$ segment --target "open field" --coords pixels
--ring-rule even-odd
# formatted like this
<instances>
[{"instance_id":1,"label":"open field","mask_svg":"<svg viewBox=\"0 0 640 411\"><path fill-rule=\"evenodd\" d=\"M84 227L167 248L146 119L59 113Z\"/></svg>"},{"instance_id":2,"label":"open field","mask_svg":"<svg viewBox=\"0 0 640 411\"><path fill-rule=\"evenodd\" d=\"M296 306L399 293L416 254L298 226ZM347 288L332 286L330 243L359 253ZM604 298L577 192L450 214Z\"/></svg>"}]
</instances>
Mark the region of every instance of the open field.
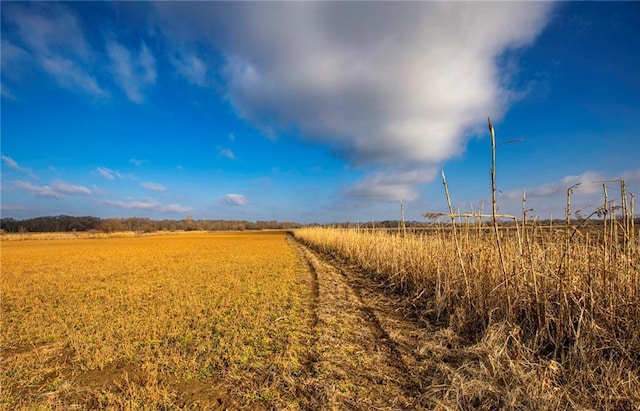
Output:
<instances>
[{"instance_id":1,"label":"open field","mask_svg":"<svg viewBox=\"0 0 640 411\"><path fill-rule=\"evenodd\" d=\"M390 409L580 409L631 410L640 407L640 301L637 244L603 242L601 238L571 240L570 267L557 271L564 260L562 234L549 240L543 233L522 231L523 239L505 234L502 245L507 271L506 284L491 234L470 230L459 231L456 245L449 229L407 235L367 230L304 229L293 232L179 233L138 236L116 235L106 238L52 238L2 242L2 331L0 385L0 409Z\"/></svg>"},{"instance_id":2,"label":"open field","mask_svg":"<svg viewBox=\"0 0 640 411\"><path fill-rule=\"evenodd\" d=\"M297 401L287 384L303 368L298 360L305 343L307 322L304 303L308 289L299 281L295 255L287 244L283 233L239 234L197 234L81 240L29 240L2 242L2 362L1 387L2 409L16 409L37 407L68 409L75 404L79 408L169 408L191 405L194 409L267 403L285 405Z\"/></svg>"}]
</instances>

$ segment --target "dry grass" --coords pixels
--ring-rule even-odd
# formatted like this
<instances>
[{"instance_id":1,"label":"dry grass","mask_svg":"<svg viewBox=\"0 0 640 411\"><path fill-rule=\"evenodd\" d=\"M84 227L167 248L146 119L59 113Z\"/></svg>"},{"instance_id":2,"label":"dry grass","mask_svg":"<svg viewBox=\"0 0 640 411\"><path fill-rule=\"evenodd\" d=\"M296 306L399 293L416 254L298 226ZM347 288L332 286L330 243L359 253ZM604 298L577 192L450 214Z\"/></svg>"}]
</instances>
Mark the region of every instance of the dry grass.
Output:
<instances>
[{"instance_id":1,"label":"dry grass","mask_svg":"<svg viewBox=\"0 0 640 411\"><path fill-rule=\"evenodd\" d=\"M303 303L307 296L296 277L296 257L286 242L284 233L222 234L189 233L161 236L84 239L31 240L2 242L2 331L0 385L0 409L69 409L73 408L132 409L165 409L183 407L196 409L294 407L297 401L291 383L303 366L297 361L305 347L307 316Z\"/></svg>"},{"instance_id":2,"label":"dry grass","mask_svg":"<svg viewBox=\"0 0 640 411\"><path fill-rule=\"evenodd\" d=\"M455 339L472 351L481 352L478 369L458 370L449 377L441 373L442 390L431 397L433 402L440 401L444 408L591 409L628 410L640 408L640 267L637 235L613 236L608 233L566 230L548 231L530 225L517 231L500 230L506 282L493 233L486 228L469 224L458 228L455 240L449 224L434 232L406 236L373 230L353 230L310 228L295 230L296 237L323 253L359 267L412 304L424 323L455 334Z\"/></svg>"}]
</instances>

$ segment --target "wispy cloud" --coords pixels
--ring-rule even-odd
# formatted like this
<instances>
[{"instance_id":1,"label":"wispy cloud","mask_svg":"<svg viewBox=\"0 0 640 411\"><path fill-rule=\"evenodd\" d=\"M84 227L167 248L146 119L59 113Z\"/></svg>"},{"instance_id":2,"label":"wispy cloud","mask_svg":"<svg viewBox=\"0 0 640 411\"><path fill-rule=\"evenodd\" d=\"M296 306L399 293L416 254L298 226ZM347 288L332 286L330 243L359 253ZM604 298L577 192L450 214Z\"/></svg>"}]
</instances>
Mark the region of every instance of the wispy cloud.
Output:
<instances>
[{"instance_id":1,"label":"wispy cloud","mask_svg":"<svg viewBox=\"0 0 640 411\"><path fill-rule=\"evenodd\" d=\"M172 61L178 72L181 75L190 83L202 87L206 87L210 85L210 81L208 77L208 69L204 61L194 54L187 53L189 54L178 54Z\"/></svg>"},{"instance_id":2,"label":"wispy cloud","mask_svg":"<svg viewBox=\"0 0 640 411\"><path fill-rule=\"evenodd\" d=\"M93 192L85 186L72 184L61 180L55 180L49 185L36 185L23 181L17 181L14 185L16 188L24 190L39 198L56 199L62 199L66 198L70 195L88 195Z\"/></svg>"},{"instance_id":3,"label":"wispy cloud","mask_svg":"<svg viewBox=\"0 0 640 411\"><path fill-rule=\"evenodd\" d=\"M30 183L22 181L19 181L14 184L18 188L27 191L33 195L40 198L55 199L62 199L66 198L66 195L47 185L42 186L34 185Z\"/></svg>"},{"instance_id":4,"label":"wispy cloud","mask_svg":"<svg viewBox=\"0 0 640 411\"><path fill-rule=\"evenodd\" d=\"M227 148L222 147L218 147L217 149L217 153L219 157L224 157L228 159L234 160L235 158L233 151Z\"/></svg>"},{"instance_id":5,"label":"wispy cloud","mask_svg":"<svg viewBox=\"0 0 640 411\"><path fill-rule=\"evenodd\" d=\"M132 164L138 167L142 166L143 165L149 161L147 160L143 160L132 158L130 158L129 161Z\"/></svg>"},{"instance_id":6,"label":"wispy cloud","mask_svg":"<svg viewBox=\"0 0 640 411\"><path fill-rule=\"evenodd\" d=\"M31 169L20 166L17 161L10 157L5 155L0 156L5 165L10 168L21 172L26 174L31 178L38 180L40 178L32 172Z\"/></svg>"},{"instance_id":7,"label":"wispy cloud","mask_svg":"<svg viewBox=\"0 0 640 411\"><path fill-rule=\"evenodd\" d=\"M2 54L0 57L0 66L2 70L2 75L3 79L9 79L13 81L18 81L22 80L25 70L25 66L27 66L31 57L27 51L8 40L3 37L1 41L1 46ZM3 81L2 88L5 89L5 81Z\"/></svg>"},{"instance_id":8,"label":"wispy cloud","mask_svg":"<svg viewBox=\"0 0 640 411\"><path fill-rule=\"evenodd\" d=\"M22 169L15 160L5 155L1 155L1 157L4 162L7 166L7 167L18 170L22 170Z\"/></svg>"},{"instance_id":9,"label":"wispy cloud","mask_svg":"<svg viewBox=\"0 0 640 411\"><path fill-rule=\"evenodd\" d=\"M99 97L108 97L109 93L104 89L99 86L96 79L84 71L75 63L69 59L62 57L57 56L53 57L47 57L42 59L42 65L49 73L53 75L60 86L72 90L79 89L89 94Z\"/></svg>"},{"instance_id":10,"label":"wispy cloud","mask_svg":"<svg viewBox=\"0 0 640 411\"><path fill-rule=\"evenodd\" d=\"M240 194L231 193L223 196L219 200L220 205L234 206L244 206L248 204L248 200L245 196Z\"/></svg>"},{"instance_id":11,"label":"wispy cloud","mask_svg":"<svg viewBox=\"0 0 640 411\"><path fill-rule=\"evenodd\" d=\"M1 96L12 100L17 100L17 99L9 89L3 84L1 85L0 86L0 90Z\"/></svg>"},{"instance_id":12,"label":"wispy cloud","mask_svg":"<svg viewBox=\"0 0 640 411\"><path fill-rule=\"evenodd\" d=\"M166 191L166 188L162 185L157 183L149 182L144 182L139 184L141 185L141 186L147 189L154 191L162 192Z\"/></svg>"},{"instance_id":13,"label":"wispy cloud","mask_svg":"<svg viewBox=\"0 0 640 411\"><path fill-rule=\"evenodd\" d=\"M119 171L109 169L105 167L97 167L96 170L99 174L105 178L110 180L114 180L117 178L124 178L124 174L123 176Z\"/></svg>"},{"instance_id":14,"label":"wispy cloud","mask_svg":"<svg viewBox=\"0 0 640 411\"><path fill-rule=\"evenodd\" d=\"M119 201L105 200L101 203L123 209L136 209L164 213L183 213L192 211L192 207L176 204L170 204L164 205L155 200L149 199L150 200L134 201Z\"/></svg>"},{"instance_id":15,"label":"wispy cloud","mask_svg":"<svg viewBox=\"0 0 640 411\"><path fill-rule=\"evenodd\" d=\"M146 44L142 41L139 52L131 51L115 41L107 41L107 51L112 63L112 68L117 82L125 92L130 101L137 103L141 103L144 101L143 90L156 82L156 67L155 59Z\"/></svg>"},{"instance_id":16,"label":"wispy cloud","mask_svg":"<svg viewBox=\"0 0 640 411\"><path fill-rule=\"evenodd\" d=\"M80 185L76 185L60 180L54 180L52 183L53 189L62 194L87 194L85 195L91 194L91 190L84 186Z\"/></svg>"},{"instance_id":17,"label":"wispy cloud","mask_svg":"<svg viewBox=\"0 0 640 411\"><path fill-rule=\"evenodd\" d=\"M75 91L82 92L99 97L105 97L110 94L99 85L97 79L91 75L87 67L91 62L93 52L88 45L76 17L65 5L57 3L46 3L37 5L15 3L3 5L3 15L16 27L20 39L24 44L24 49L3 40L3 54L5 45L11 46L8 50L7 65L3 56L3 78L6 70L10 71L5 75L14 78L19 75L12 72L16 69L9 63L16 58L25 58L25 54L32 56L48 74L52 76L62 87Z\"/></svg>"}]
</instances>

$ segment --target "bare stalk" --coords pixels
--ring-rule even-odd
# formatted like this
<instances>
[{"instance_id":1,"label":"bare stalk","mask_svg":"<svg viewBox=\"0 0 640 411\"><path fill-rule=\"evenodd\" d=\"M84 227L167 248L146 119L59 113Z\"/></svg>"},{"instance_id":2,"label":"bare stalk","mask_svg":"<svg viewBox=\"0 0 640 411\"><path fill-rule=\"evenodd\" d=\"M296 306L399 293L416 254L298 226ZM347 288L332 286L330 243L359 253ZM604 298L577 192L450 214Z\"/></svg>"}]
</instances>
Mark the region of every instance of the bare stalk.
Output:
<instances>
[{"instance_id":1,"label":"bare stalk","mask_svg":"<svg viewBox=\"0 0 640 411\"><path fill-rule=\"evenodd\" d=\"M446 197L450 214L451 219L453 236L457 255L463 273L465 284L465 294L468 300L470 299L470 288L467 276L466 271L462 257L457 235L457 231L455 222L455 218L446 180L445 176L444 169L442 169L442 179Z\"/></svg>"},{"instance_id":2,"label":"bare stalk","mask_svg":"<svg viewBox=\"0 0 640 411\"><path fill-rule=\"evenodd\" d=\"M400 200L401 216L401 226L402 230L403 238L406 238L406 231L405 218L403 200Z\"/></svg>"},{"instance_id":3,"label":"bare stalk","mask_svg":"<svg viewBox=\"0 0 640 411\"><path fill-rule=\"evenodd\" d=\"M608 193L606 183L603 183L604 198L603 213L604 217L603 222L603 233L604 251L603 260L605 275L606 277L607 267L607 258L609 249L608 247L609 237L608 239L607 221L609 216L608 201ZM605 284L606 286L606 279Z\"/></svg>"},{"instance_id":4,"label":"bare stalk","mask_svg":"<svg viewBox=\"0 0 640 411\"><path fill-rule=\"evenodd\" d=\"M630 220L631 228L630 226L632 244L635 244L635 216L634 211L635 199L635 195L632 193L630 193L631 200L630 201Z\"/></svg>"},{"instance_id":5,"label":"bare stalk","mask_svg":"<svg viewBox=\"0 0 640 411\"><path fill-rule=\"evenodd\" d=\"M567 189L567 196L566 211L565 218L566 216L565 239L565 255L566 259L565 266L565 277L568 277L570 274L571 252L570 247L570 239L571 215L571 197L573 190L582 183L578 183L573 185Z\"/></svg>"},{"instance_id":6,"label":"bare stalk","mask_svg":"<svg viewBox=\"0 0 640 411\"><path fill-rule=\"evenodd\" d=\"M627 193L624 179L621 178L620 180L621 195L622 207L623 231L623 247L624 253L626 257L625 262L625 275L629 277L629 265L631 260L630 251L630 245L631 247L630 238L630 217L628 213Z\"/></svg>"},{"instance_id":7,"label":"bare stalk","mask_svg":"<svg viewBox=\"0 0 640 411\"><path fill-rule=\"evenodd\" d=\"M526 211L527 213L526 206L526 190L523 190L522 199L522 226L524 231L526 228Z\"/></svg>"},{"instance_id":8,"label":"bare stalk","mask_svg":"<svg viewBox=\"0 0 640 411\"><path fill-rule=\"evenodd\" d=\"M630 201L630 206L631 228L631 242L633 246L629 250L634 250L634 254L638 252L638 248L635 239L635 216L634 212L635 204L635 197L633 193L630 193L631 200ZM636 272L633 277L634 289L634 295L637 299L639 290L638 283L638 273Z\"/></svg>"},{"instance_id":9,"label":"bare stalk","mask_svg":"<svg viewBox=\"0 0 640 411\"><path fill-rule=\"evenodd\" d=\"M501 269L503 274L503 278L505 286L505 292L507 299L508 311L509 317L511 313L511 303L509 289L509 282L505 265L503 253L498 229L497 216L496 185L496 147L494 127L491 122L490 118L488 118L488 127L491 135L492 157L491 175L492 187L492 217L494 230L499 256Z\"/></svg>"}]
</instances>

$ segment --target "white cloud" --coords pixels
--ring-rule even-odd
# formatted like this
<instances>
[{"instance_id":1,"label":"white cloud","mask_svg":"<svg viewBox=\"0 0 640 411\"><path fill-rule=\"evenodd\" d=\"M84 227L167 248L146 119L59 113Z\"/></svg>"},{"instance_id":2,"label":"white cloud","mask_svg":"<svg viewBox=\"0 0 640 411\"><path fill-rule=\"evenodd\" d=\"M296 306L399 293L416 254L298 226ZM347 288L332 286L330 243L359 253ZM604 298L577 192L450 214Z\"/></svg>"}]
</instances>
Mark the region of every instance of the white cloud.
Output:
<instances>
[{"instance_id":1,"label":"white cloud","mask_svg":"<svg viewBox=\"0 0 640 411\"><path fill-rule=\"evenodd\" d=\"M54 76L59 85L70 90L79 89L89 94L99 97L108 97L109 93L98 85L96 79L83 71L77 64L70 60L62 57L57 56L55 57L46 57L42 59L42 64L45 69Z\"/></svg>"},{"instance_id":2,"label":"white cloud","mask_svg":"<svg viewBox=\"0 0 640 411\"><path fill-rule=\"evenodd\" d=\"M166 191L166 188L162 185L157 183L149 182L144 182L139 184L141 185L141 186L147 189L154 191L162 192Z\"/></svg>"},{"instance_id":3,"label":"white cloud","mask_svg":"<svg viewBox=\"0 0 640 411\"><path fill-rule=\"evenodd\" d=\"M15 80L21 76L19 72L24 69L24 64L19 67L15 63L19 58L22 62L31 55L41 66L50 75L62 86L70 90L84 92L97 97L107 97L109 93L99 85L96 79L84 68L91 63L93 53L88 45L75 15L65 5L50 3L28 4L3 4L3 15L16 27L19 38L24 45L24 49L3 39L3 77L8 77Z\"/></svg>"},{"instance_id":4,"label":"white cloud","mask_svg":"<svg viewBox=\"0 0 640 411\"><path fill-rule=\"evenodd\" d=\"M100 175L108 180L114 180L117 178L129 178L133 180L137 180L137 178L132 174L123 174L120 172L116 170L111 170L110 168L104 167L96 167L96 170Z\"/></svg>"},{"instance_id":5,"label":"white cloud","mask_svg":"<svg viewBox=\"0 0 640 411\"><path fill-rule=\"evenodd\" d=\"M120 201L104 200L102 204L110 205L118 208L129 209L137 209L165 213L183 213L192 211L192 207L185 206L178 204L170 204L164 205L154 200L130 201Z\"/></svg>"},{"instance_id":6,"label":"white cloud","mask_svg":"<svg viewBox=\"0 0 640 411\"><path fill-rule=\"evenodd\" d=\"M102 195L106 194L106 190L96 185L92 185L92 187L91 191L96 194Z\"/></svg>"},{"instance_id":7,"label":"white cloud","mask_svg":"<svg viewBox=\"0 0 640 411\"><path fill-rule=\"evenodd\" d=\"M207 87L210 83L208 76L208 69L206 64L197 56L193 54L180 54L172 60L174 65L179 73L189 82L200 87Z\"/></svg>"},{"instance_id":8,"label":"white cloud","mask_svg":"<svg viewBox=\"0 0 640 411\"><path fill-rule=\"evenodd\" d=\"M7 166L8 167L13 169L20 170L22 169L15 160L5 155L1 155L2 160L4 161Z\"/></svg>"},{"instance_id":9,"label":"white cloud","mask_svg":"<svg viewBox=\"0 0 640 411\"><path fill-rule=\"evenodd\" d=\"M143 160L132 158L130 158L129 161L132 164L139 167L148 162L148 160Z\"/></svg>"},{"instance_id":10,"label":"white cloud","mask_svg":"<svg viewBox=\"0 0 640 411\"><path fill-rule=\"evenodd\" d=\"M96 170L101 176L110 180L114 180L117 178L124 178L124 177L120 172L106 168L107 167L97 167Z\"/></svg>"},{"instance_id":11,"label":"white cloud","mask_svg":"<svg viewBox=\"0 0 640 411\"><path fill-rule=\"evenodd\" d=\"M573 186L573 194L593 194L602 192L602 180L609 180L605 175L599 172L586 171L578 175L572 175L566 176L556 181L533 187L524 188L527 199L552 197L557 196L566 196L567 190ZM505 192L502 197L511 200L517 200L522 198L523 189L516 189Z\"/></svg>"},{"instance_id":12,"label":"white cloud","mask_svg":"<svg viewBox=\"0 0 640 411\"><path fill-rule=\"evenodd\" d=\"M24 61L28 58L28 53L22 48L3 38L1 41L2 54L0 57L1 67L3 71L2 75L6 75L7 70L11 71L11 74L17 74L15 75L21 74L13 71L13 65L20 63Z\"/></svg>"},{"instance_id":13,"label":"white cloud","mask_svg":"<svg viewBox=\"0 0 640 411\"><path fill-rule=\"evenodd\" d=\"M231 193L232 194L227 194L223 196L219 199L219 203L223 205L232 206L244 206L248 204L248 200L247 199L244 195Z\"/></svg>"},{"instance_id":14,"label":"white cloud","mask_svg":"<svg viewBox=\"0 0 640 411\"><path fill-rule=\"evenodd\" d=\"M121 86L130 100L136 103L141 103L144 101L143 90L156 82L156 76L155 59L143 41L137 56L126 48L115 41L107 41L107 51L112 63L112 68L115 75L117 83Z\"/></svg>"},{"instance_id":15,"label":"white cloud","mask_svg":"<svg viewBox=\"0 0 640 411\"><path fill-rule=\"evenodd\" d=\"M91 190L84 186L80 185L76 185L65 182L61 180L56 180L52 182L53 189L62 194L87 194L85 195L91 194Z\"/></svg>"},{"instance_id":16,"label":"white cloud","mask_svg":"<svg viewBox=\"0 0 640 411\"><path fill-rule=\"evenodd\" d=\"M41 198L58 199L62 199L66 197L66 195L47 185L42 186L34 185L30 183L22 181L19 181L14 184L17 188L25 190L29 192L35 196Z\"/></svg>"},{"instance_id":17,"label":"white cloud","mask_svg":"<svg viewBox=\"0 0 640 411\"><path fill-rule=\"evenodd\" d=\"M637 181L640 181L640 170L628 170L618 174L611 175L596 171L588 171L575 175L568 175L553 181L536 186L513 189L499 194L499 205L513 215L519 215L521 205L523 190L526 194L527 207L533 208L534 212L547 218L551 214L555 216L563 216L565 212L567 194L567 190L572 187L571 205L572 213L578 213L584 216L595 210L603 204L604 198L603 184L607 186L608 200L610 204L621 205L620 177L626 182L627 193L637 193ZM630 201L629 195L626 201Z\"/></svg>"},{"instance_id":18,"label":"white cloud","mask_svg":"<svg viewBox=\"0 0 640 411\"><path fill-rule=\"evenodd\" d=\"M17 100L17 99L9 89L3 84L1 85L0 86L0 92L1 96L12 100Z\"/></svg>"},{"instance_id":19,"label":"white cloud","mask_svg":"<svg viewBox=\"0 0 640 411\"><path fill-rule=\"evenodd\" d=\"M92 193L91 190L84 186L72 184L61 180L55 180L49 185L36 185L23 181L17 181L14 185L16 188L24 190L39 198L60 199L66 198L70 195L88 195Z\"/></svg>"},{"instance_id":20,"label":"white cloud","mask_svg":"<svg viewBox=\"0 0 640 411\"><path fill-rule=\"evenodd\" d=\"M500 72L499 62L504 53L532 43L548 21L553 4L543 2L488 3L484 2L393 2L207 3L180 4L166 2L155 4L164 32L178 43L206 41L223 54L226 63L220 77L220 86L237 112L272 137L295 129L303 138L326 144L356 166L384 167L377 172L388 174L401 165L406 170L430 167L461 153L472 133L486 130L487 115L497 122L520 92L508 84L514 71L512 63L508 72ZM398 196L414 196L417 183L393 182L381 191ZM358 185L351 193L382 197L389 196ZM380 178L375 172L368 180L381 187Z\"/></svg>"},{"instance_id":21,"label":"white cloud","mask_svg":"<svg viewBox=\"0 0 640 411\"><path fill-rule=\"evenodd\" d=\"M230 149L222 147L219 147L217 148L218 156L227 158L233 160L235 159L235 155L234 154Z\"/></svg>"},{"instance_id":22,"label":"white cloud","mask_svg":"<svg viewBox=\"0 0 640 411\"><path fill-rule=\"evenodd\" d=\"M366 177L360 182L345 190L345 194L349 197L361 200L394 201L404 200L409 201L415 200L419 195L419 190L415 187L429 182L433 180L437 172L435 168L421 170L413 169L406 171L379 171Z\"/></svg>"},{"instance_id":23,"label":"white cloud","mask_svg":"<svg viewBox=\"0 0 640 411\"><path fill-rule=\"evenodd\" d=\"M26 168L19 165L17 161L12 158L5 155L1 155L1 158L5 165L10 168L21 172L26 174L31 178L37 180L40 178L32 172L29 168Z\"/></svg>"}]
</instances>

